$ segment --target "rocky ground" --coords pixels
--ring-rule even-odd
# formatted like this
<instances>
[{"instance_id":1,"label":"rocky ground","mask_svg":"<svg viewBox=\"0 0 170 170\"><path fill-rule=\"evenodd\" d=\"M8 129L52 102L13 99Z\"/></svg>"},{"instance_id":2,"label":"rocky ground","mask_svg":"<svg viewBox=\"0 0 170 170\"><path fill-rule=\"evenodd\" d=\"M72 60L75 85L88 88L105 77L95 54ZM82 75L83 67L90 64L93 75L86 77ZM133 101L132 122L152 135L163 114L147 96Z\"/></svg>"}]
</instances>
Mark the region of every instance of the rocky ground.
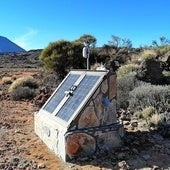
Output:
<instances>
[{"instance_id":1,"label":"rocky ground","mask_svg":"<svg viewBox=\"0 0 170 170\"><path fill-rule=\"evenodd\" d=\"M34 112L39 109L34 100L30 101L12 101L8 92L8 85L2 84L2 77L7 75L19 77L27 75L37 75L40 79L42 72L38 69L32 69L32 67L21 69L19 70L1 67L0 70L0 170L31 170L35 169L54 170L136 170L170 170L170 139L168 136L164 136L156 131L148 131L135 120L131 120L131 119L124 121L125 133L124 142L124 146L107 152L98 153L91 158L82 158L66 164L50 151L34 132ZM30 61L37 64L35 59Z\"/></svg>"}]
</instances>

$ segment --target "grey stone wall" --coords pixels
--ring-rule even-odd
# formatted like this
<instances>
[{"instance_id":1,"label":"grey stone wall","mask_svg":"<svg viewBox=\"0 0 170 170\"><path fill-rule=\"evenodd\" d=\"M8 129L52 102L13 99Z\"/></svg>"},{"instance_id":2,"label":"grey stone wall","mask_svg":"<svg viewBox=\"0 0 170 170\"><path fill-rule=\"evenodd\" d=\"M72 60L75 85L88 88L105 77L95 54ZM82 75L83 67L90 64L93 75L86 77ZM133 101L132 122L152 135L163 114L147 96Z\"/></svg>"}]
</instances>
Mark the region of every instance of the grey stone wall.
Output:
<instances>
[{"instance_id":1,"label":"grey stone wall","mask_svg":"<svg viewBox=\"0 0 170 170\"><path fill-rule=\"evenodd\" d=\"M69 159L79 157L90 156L96 153L97 150L103 150L108 151L108 150L122 145L122 141L121 136L123 136L123 130L122 126L118 123L116 115L116 74L109 74L105 79L101 85L90 99L89 103L79 115L72 125L70 133L68 128L68 132L66 135L66 153Z\"/></svg>"}]
</instances>

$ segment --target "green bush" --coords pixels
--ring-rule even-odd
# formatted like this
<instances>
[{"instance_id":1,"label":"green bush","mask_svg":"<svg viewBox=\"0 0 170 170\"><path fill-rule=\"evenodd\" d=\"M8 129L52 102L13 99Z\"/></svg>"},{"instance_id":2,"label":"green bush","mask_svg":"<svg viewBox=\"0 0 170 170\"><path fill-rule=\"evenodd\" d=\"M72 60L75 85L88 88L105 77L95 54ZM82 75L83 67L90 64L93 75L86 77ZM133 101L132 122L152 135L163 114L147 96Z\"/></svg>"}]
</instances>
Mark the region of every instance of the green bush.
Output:
<instances>
[{"instance_id":1,"label":"green bush","mask_svg":"<svg viewBox=\"0 0 170 170\"><path fill-rule=\"evenodd\" d=\"M43 83L42 85L48 87L52 88L56 88L59 84L61 81L56 73L47 73L49 74L45 74L44 77L42 84Z\"/></svg>"},{"instance_id":2,"label":"green bush","mask_svg":"<svg viewBox=\"0 0 170 170\"><path fill-rule=\"evenodd\" d=\"M138 81L135 77L136 76L125 76L127 77L122 77L117 79L117 97L118 105L120 108L127 109L127 108L129 105L129 96L130 90L131 92L134 88L139 86L142 82Z\"/></svg>"},{"instance_id":3,"label":"green bush","mask_svg":"<svg viewBox=\"0 0 170 170\"><path fill-rule=\"evenodd\" d=\"M61 80L66 76L69 70L73 68L75 69L80 68L84 68L83 62L84 64L84 58L79 56L83 55L82 54L82 50L83 46L81 42L78 41L74 42L67 41L63 40L58 40L60 41L50 43L42 52L40 56L40 60L44 63L45 68L56 72Z\"/></svg>"},{"instance_id":4,"label":"green bush","mask_svg":"<svg viewBox=\"0 0 170 170\"><path fill-rule=\"evenodd\" d=\"M19 86L13 91L12 95L12 99L16 101L24 99L33 99L34 98L36 94L35 95L35 90L33 89L28 88L30 87L25 87Z\"/></svg>"},{"instance_id":5,"label":"green bush","mask_svg":"<svg viewBox=\"0 0 170 170\"><path fill-rule=\"evenodd\" d=\"M135 88L135 89L130 92L129 103L131 109L134 109L134 111L142 111L144 108L149 107L151 106L155 108L158 113L164 113L169 107L170 100L169 95L170 97L170 91L168 87L169 86L165 86L145 84Z\"/></svg>"}]
</instances>

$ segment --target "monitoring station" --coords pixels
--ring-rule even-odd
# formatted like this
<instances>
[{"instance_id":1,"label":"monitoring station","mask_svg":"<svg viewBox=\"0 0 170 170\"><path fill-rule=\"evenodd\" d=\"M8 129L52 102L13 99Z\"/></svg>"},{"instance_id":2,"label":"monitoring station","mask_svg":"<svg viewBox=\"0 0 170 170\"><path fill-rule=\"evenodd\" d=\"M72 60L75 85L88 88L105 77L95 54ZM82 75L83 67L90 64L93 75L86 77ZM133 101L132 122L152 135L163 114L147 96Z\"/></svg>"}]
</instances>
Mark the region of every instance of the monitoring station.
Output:
<instances>
[{"instance_id":1,"label":"monitoring station","mask_svg":"<svg viewBox=\"0 0 170 170\"><path fill-rule=\"evenodd\" d=\"M114 148L122 146L123 129L122 125L118 121L116 115L116 74L106 70L93 71L91 70L71 70L68 74L51 96L39 111L35 113L34 117L35 125L35 132L46 145L59 157L66 162L72 159L83 157L89 157L93 156L97 152L102 150L107 151Z\"/></svg>"}]
</instances>

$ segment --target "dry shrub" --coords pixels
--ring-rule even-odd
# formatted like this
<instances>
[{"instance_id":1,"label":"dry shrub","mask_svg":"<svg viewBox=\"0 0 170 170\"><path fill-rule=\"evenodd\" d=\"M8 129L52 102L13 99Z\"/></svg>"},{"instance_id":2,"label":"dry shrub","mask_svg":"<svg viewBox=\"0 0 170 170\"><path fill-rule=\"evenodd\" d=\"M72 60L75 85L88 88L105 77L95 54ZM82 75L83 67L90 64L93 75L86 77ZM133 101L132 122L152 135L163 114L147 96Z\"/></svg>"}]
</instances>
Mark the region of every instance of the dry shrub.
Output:
<instances>
[{"instance_id":1,"label":"dry shrub","mask_svg":"<svg viewBox=\"0 0 170 170\"><path fill-rule=\"evenodd\" d=\"M160 120L160 115L157 113L156 113L152 115L150 119L150 123L155 124L153 125L158 125L158 124Z\"/></svg>"},{"instance_id":2,"label":"dry shrub","mask_svg":"<svg viewBox=\"0 0 170 170\"><path fill-rule=\"evenodd\" d=\"M17 79L13 82L9 88L9 91L11 94L12 99L14 100L31 99L36 95L35 89L38 88L38 85L33 77L29 76L25 76L27 77L22 77Z\"/></svg>"},{"instance_id":3,"label":"dry shrub","mask_svg":"<svg viewBox=\"0 0 170 170\"><path fill-rule=\"evenodd\" d=\"M117 97L118 105L119 107L124 109L126 110L128 108L129 104L129 95L131 91L140 85L144 83L142 82L137 80L135 76L125 76L127 77L122 77L117 79Z\"/></svg>"},{"instance_id":4,"label":"dry shrub","mask_svg":"<svg viewBox=\"0 0 170 170\"><path fill-rule=\"evenodd\" d=\"M3 77L2 80L2 84L11 84L12 82L12 78L10 77Z\"/></svg>"},{"instance_id":5,"label":"dry shrub","mask_svg":"<svg viewBox=\"0 0 170 170\"><path fill-rule=\"evenodd\" d=\"M138 58L142 61L150 60L151 59L155 59L157 55L157 53L153 50L149 49L151 50L148 49L146 49L141 53L140 54L140 58Z\"/></svg>"},{"instance_id":6,"label":"dry shrub","mask_svg":"<svg viewBox=\"0 0 170 170\"><path fill-rule=\"evenodd\" d=\"M137 71L139 67L138 65L134 64L126 64L128 65L124 65L120 67L119 68L117 72L117 75L119 78L127 76L132 76L136 75Z\"/></svg>"},{"instance_id":7,"label":"dry shrub","mask_svg":"<svg viewBox=\"0 0 170 170\"><path fill-rule=\"evenodd\" d=\"M30 87L25 87L19 86L13 91L12 95L12 99L16 101L24 99L33 99L36 95L35 90L33 89L28 88Z\"/></svg>"},{"instance_id":8,"label":"dry shrub","mask_svg":"<svg viewBox=\"0 0 170 170\"><path fill-rule=\"evenodd\" d=\"M170 77L170 71L168 71L164 70L162 73L164 77Z\"/></svg>"},{"instance_id":9,"label":"dry shrub","mask_svg":"<svg viewBox=\"0 0 170 170\"><path fill-rule=\"evenodd\" d=\"M26 86L30 88L37 88L38 86L36 82L32 76L25 76L27 77L22 77L17 79L13 82L9 88L9 92L12 93L16 88L20 86L25 87Z\"/></svg>"},{"instance_id":10,"label":"dry shrub","mask_svg":"<svg viewBox=\"0 0 170 170\"><path fill-rule=\"evenodd\" d=\"M135 64L139 64L137 65L141 64L141 60L140 55L136 54L133 54L131 57L130 63Z\"/></svg>"},{"instance_id":11,"label":"dry shrub","mask_svg":"<svg viewBox=\"0 0 170 170\"><path fill-rule=\"evenodd\" d=\"M93 70L95 70L103 64L97 63L96 63L92 65L91 68Z\"/></svg>"},{"instance_id":12,"label":"dry shrub","mask_svg":"<svg viewBox=\"0 0 170 170\"><path fill-rule=\"evenodd\" d=\"M156 50L157 55L162 56L166 54L166 53L170 51L170 45L165 45L157 47L156 46L155 52Z\"/></svg>"},{"instance_id":13,"label":"dry shrub","mask_svg":"<svg viewBox=\"0 0 170 170\"><path fill-rule=\"evenodd\" d=\"M139 119L143 118L142 112L138 111L134 113L134 116Z\"/></svg>"},{"instance_id":14,"label":"dry shrub","mask_svg":"<svg viewBox=\"0 0 170 170\"><path fill-rule=\"evenodd\" d=\"M152 106L156 109L156 111L160 113L164 113L169 107L170 100L169 95L170 97L170 91L168 87L168 86L159 86L148 84L144 84L146 85L142 85L135 88L130 92L129 99L130 108L133 109L135 110L133 111L141 111L147 107Z\"/></svg>"},{"instance_id":15,"label":"dry shrub","mask_svg":"<svg viewBox=\"0 0 170 170\"><path fill-rule=\"evenodd\" d=\"M168 123L170 119L168 116L169 114L169 106L170 100L169 95L170 97L170 91L168 87L169 86L159 86L147 84L140 86L131 91L130 94L129 100L130 108L135 111L135 116L142 121L146 122L148 126L149 127L154 126L154 128L158 128L160 125L164 124L168 124Z\"/></svg>"},{"instance_id":16,"label":"dry shrub","mask_svg":"<svg viewBox=\"0 0 170 170\"><path fill-rule=\"evenodd\" d=\"M146 128L146 130L149 130L151 126L154 127L158 127L158 125L162 124L160 116L161 115L157 113L159 112L156 112L154 107L148 107L146 108L140 112L138 111L134 113L134 115L138 120L142 126Z\"/></svg>"},{"instance_id":17,"label":"dry shrub","mask_svg":"<svg viewBox=\"0 0 170 170\"><path fill-rule=\"evenodd\" d=\"M157 113L155 108L151 106L150 106L146 108L145 108L141 111L136 111L134 114L134 116L138 118L139 119L143 119L150 120L153 114L154 115L156 113Z\"/></svg>"},{"instance_id":18,"label":"dry shrub","mask_svg":"<svg viewBox=\"0 0 170 170\"><path fill-rule=\"evenodd\" d=\"M142 112L143 118L147 119L151 117L155 112L156 111L154 107L150 106L142 110Z\"/></svg>"}]
</instances>

